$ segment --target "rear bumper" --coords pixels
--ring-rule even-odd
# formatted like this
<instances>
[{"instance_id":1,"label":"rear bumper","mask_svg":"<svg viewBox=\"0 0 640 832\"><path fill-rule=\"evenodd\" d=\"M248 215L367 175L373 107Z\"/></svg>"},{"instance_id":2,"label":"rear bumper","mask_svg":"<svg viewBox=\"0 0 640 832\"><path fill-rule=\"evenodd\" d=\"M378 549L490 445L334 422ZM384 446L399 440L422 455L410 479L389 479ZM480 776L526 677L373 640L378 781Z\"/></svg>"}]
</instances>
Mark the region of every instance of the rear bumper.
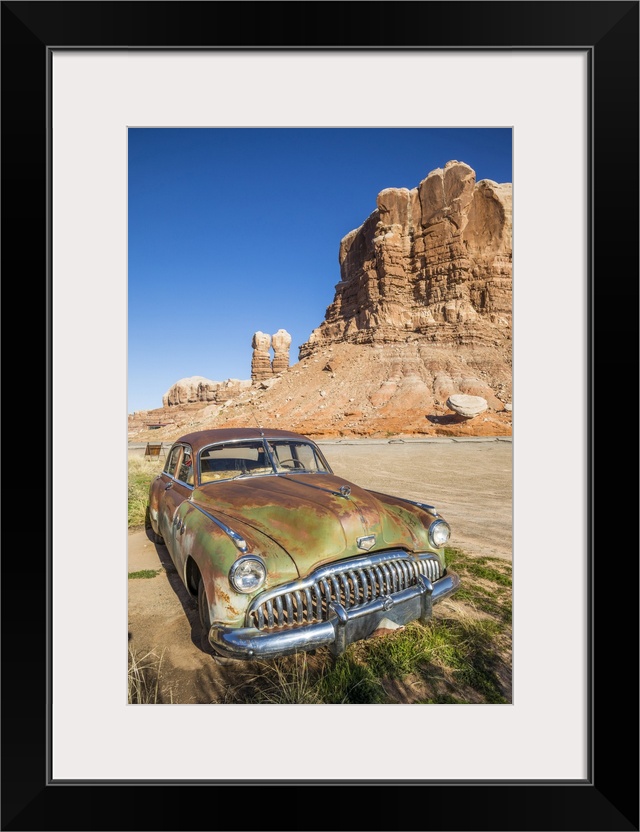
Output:
<instances>
[{"instance_id":1,"label":"rear bumper","mask_svg":"<svg viewBox=\"0 0 640 832\"><path fill-rule=\"evenodd\" d=\"M433 605L454 593L459 585L459 578L455 573L449 572L433 583L423 575L419 576L416 584L395 594L377 598L363 605L346 610L342 605L335 602L331 603L332 617L325 621L283 628L273 631L263 631L253 628L230 628L215 624L210 630L209 640L213 649L222 656L239 659L271 658L328 646L336 654L342 653L349 644L371 635L385 618L399 625L404 625L416 619L426 623L431 618Z\"/></svg>"}]
</instances>

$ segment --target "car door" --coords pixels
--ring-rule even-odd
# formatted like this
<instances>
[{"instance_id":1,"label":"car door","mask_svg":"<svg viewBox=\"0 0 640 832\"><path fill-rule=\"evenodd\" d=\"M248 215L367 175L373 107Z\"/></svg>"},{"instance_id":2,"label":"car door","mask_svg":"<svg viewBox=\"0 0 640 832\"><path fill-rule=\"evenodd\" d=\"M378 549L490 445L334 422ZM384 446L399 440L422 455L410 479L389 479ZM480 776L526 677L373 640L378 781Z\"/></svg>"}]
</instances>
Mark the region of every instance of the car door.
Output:
<instances>
[{"instance_id":1,"label":"car door","mask_svg":"<svg viewBox=\"0 0 640 832\"><path fill-rule=\"evenodd\" d=\"M174 446L171 457L163 475L163 485L159 499L159 528L172 559L177 566L176 558L179 548L178 542L181 534L184 534L184 529L179 523L177 512L179 507L184 501L189 499L193 490L194 474L193 453L191 447L185 444Z\"/></svg>"}]
</instances>

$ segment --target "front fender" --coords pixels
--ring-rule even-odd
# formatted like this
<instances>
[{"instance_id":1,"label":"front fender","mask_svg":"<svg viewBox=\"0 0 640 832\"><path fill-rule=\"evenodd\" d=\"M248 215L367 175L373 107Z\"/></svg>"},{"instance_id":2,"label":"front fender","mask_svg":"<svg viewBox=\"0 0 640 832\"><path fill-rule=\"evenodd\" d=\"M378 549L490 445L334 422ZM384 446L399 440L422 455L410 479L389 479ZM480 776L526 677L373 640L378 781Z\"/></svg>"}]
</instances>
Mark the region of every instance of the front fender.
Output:
<instances>
[{"instance_id":1,"label":"front fender","mask_svg":"<svg viewBox=\"0 0 640 832\"><path fill-rule=\"evenodd\" d=\"M186 585L187 581L186 569L189 558L194 560L202 577L209 606L210 619L212 623L223 623L228 626L241 626L248 606L255 595L273 586L299 577L297 569L288 554L271 539L235 519L213 514L192 502L187 501L179 507L176 518L181 525L179 540L179 553L176 565ZM257 555L264 561L267 568L267 579L256 593L247 594L236 592L229 580L229 572L233 564L238 558L251 554ZM231 536L215 522L217 520L233 530L246 544L246 549L236 544Z\"/></svg>"},{"instance_id":2,"label":"front fender","mask_svg":"<svg viewBox=\"0 0 640 832\"><path fill-rule=\"evenodd\" d=\"M445 566L444 549L435 549L430 542L428 530L430 526L439 516L435 510L415 504L410 501L377 492L370 491L384 507L386 511L381 515L384 541L390 546L400 546L402 539L412 540L415 550L432 552L438 555L443 567Z\"/></svg>"}]
</instances>

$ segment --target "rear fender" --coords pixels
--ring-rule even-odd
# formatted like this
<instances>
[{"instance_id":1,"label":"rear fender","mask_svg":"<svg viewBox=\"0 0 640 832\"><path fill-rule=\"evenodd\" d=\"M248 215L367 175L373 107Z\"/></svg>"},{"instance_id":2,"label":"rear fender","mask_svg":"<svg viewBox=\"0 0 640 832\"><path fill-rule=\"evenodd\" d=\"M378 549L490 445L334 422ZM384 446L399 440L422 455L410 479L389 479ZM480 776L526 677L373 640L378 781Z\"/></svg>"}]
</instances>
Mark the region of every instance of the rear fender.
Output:
<instances>
[{"instance_id":1,"label":"rear fender","mask_svg":"<svg viewBox=\"0 0 640 832\"><path fill-rule=\"evenodd\" d=\"M149 489L148 503L149 519L152 528L155 533L159 533L158 519L159 497L162 480L161 475L158 475L151 483Z\"/></svg>"}]
</instances>

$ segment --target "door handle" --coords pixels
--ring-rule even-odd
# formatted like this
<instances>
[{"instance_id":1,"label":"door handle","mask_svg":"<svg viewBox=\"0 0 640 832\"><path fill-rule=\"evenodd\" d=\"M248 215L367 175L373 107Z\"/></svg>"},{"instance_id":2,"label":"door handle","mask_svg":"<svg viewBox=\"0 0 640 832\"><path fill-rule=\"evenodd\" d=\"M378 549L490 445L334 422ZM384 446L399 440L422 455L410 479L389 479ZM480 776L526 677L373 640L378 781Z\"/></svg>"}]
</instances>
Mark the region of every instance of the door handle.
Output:
<instances>
[{"instance_id":1,"label":"door handle","mask_svg":"<svg viewBox=\"0 0 640 832\"><path fill-rule=\"evenodd\" d=\"M166 485L164 490L166 491L173 487L173 483L171 482Z\"/></svg>"}]
</instances>

